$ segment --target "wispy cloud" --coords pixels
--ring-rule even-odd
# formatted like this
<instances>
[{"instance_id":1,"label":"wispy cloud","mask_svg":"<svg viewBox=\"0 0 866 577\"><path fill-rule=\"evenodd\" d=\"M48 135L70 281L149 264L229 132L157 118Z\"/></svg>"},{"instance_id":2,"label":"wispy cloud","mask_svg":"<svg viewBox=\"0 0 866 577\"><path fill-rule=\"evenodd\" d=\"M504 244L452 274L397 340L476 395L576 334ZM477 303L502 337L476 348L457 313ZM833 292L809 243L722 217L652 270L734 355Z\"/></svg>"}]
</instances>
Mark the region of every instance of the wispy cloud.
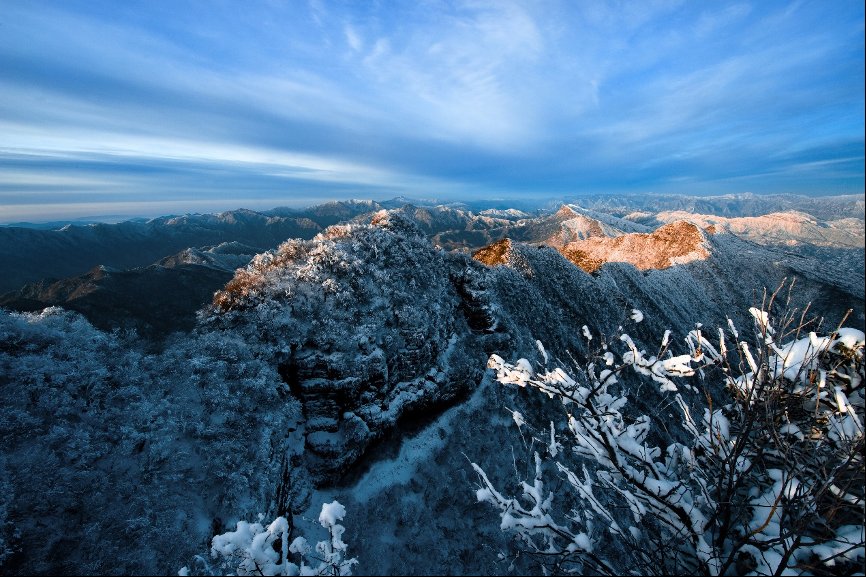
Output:
<instances>
[{"instance_id":1,"label":"wispy cloud","mask_svg":"<svg viewBox=\"0 0 866 577\"><path fill-rule=\"evenodd\" d=\"M470 4L438 13L436 18L417 23L409 33L393 31L388 35L378 37L369 50L357 61L359 68L356 72L387 103L388 109L395 113L394 129L406 128L406 119L411 120L412 131L421 131L430 138L496 149L515 148L536 137L532 119L534 112L527 87L518 84L514 69L533 66L543 49L541 35L534 21L520 6L504 2Z\"/></svg>"},{"instance_id":2,"label":"wispy cloud","mask_svg":"<svg viewBox=\"0 0 866 577\"><path fill-rule=\"evenodd\" d=\"M69 202L94 202L87 189L108 201L131 202L129 195L170 200L173 185L188 200L208 196L234 202L245 197L278 199L326 190L349 196L382 193L438 195L658 190L666 185L724 192L787 188L794 192L863 192L863 168L844 159L863 157L864 108L863 4L845 0L829 10L818 4L735 3L722 5L661 1L620 4L550 0L542 3L500 1L334 4L324 1L214 5L105 5L73 1L4 6L0 65L0 221L9 206L48 204L67 178ZM801 183L789 175L809 173Z\"/></svg>"},{"instance_id":3,"label":"wispy cloud","mask_svg":"<svg viewBox=\"0 0 866 577\"><path fill-rule=\"evenodd\" d=\"M346 25L344 29L345 33L346 39L350 47L354 52L358 52L362 51L363 47L363 41L359 35L351 25Z\"/></svg>"}]
</instances>

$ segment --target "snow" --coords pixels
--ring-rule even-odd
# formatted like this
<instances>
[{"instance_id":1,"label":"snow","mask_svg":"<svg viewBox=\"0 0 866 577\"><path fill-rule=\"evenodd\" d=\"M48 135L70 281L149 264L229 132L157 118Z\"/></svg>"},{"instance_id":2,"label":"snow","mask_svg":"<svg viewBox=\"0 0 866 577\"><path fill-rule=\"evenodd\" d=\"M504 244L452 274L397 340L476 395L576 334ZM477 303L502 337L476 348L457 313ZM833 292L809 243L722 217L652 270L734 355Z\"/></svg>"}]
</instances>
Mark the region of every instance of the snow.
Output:
<instances>
[{"instance_id":1,"label":"snow","mask_svg":"<svg viewBox=\"0 0 866 577\"><path fill-rule=\"evenodd\" d=\"M603 369L599 374L598 378L600 382L608 384L613 384L617 382L617 379L613 370L607 369Z\"/></svg>"},{"instance_id":2,"label":"snow","mask_svg":"<svg viewBox=\"0 0 866 577\"><path fill-rule=\"evenodd\" d=\"M638 309L632 309L631 314L631 319L637 323L639 323L643 321L644 317L643 312Z\"/></svg>"},{"instance_id":3,"label":"snow","mask_svg":"<svg viewBox=\"0 0 866 577\"><path fill-rule=\"evenodd\" d=\"M548 452L550 456L555 458L560 451L563 450L563 445L556 440L556 432L554 422L550 420L550 434L548 446Z\"/></svg>"},{"instance_id":4,"label":"snow","mask_svg":"<svg viewBox=\"0 0 866 577\"><path fill-rule=\"evenodd\" d=\"M548 355L541 341L540 340L536 340L536 346L542 356L543 360L543 364L547 365L548 361Z\"/></svg>"},{"instance_id":5,"label":"snow","mask_svg":"<svg viewBox=\"0 0 866 577\"><path fill-rule=\"evenodd\" d=\"M688 354L664 359L661 363L665 373L671 375L687 376L694 374L694 370L691 366L692 359L691 355Z\"/></svg>"},{"instance_id":6,"label":"snow","mask_svg":"<svg viewBox=\"0 0 866 577\"><path fill-rule=\"evenodd\" d=\"M534 373L531 364L527 360L522 358L514 365L506 364L502 358L494 354L488 359L488 367L497 370L497 379L501 381L505 381L516 384L522 387L533 377Z\"/></svg>"},{"instance_id":7,"label":"snow","mask_svg":"<svg viewBox=\"0 0 866 577\"><path fill-rule=\"evenodd\" d=\"M791 423L787 423L779 428L779 433L782 435L790 435L794 437L798 440L802 441L805 437L803 433L799 427L795 424Z\"/></svg>"},{"instance_id":8,"label":"snow","mask_svg":"<svg viewBox=\"0 0 866 577\"><path fill-rule=\"evenodd\" d=\"M312 547L310 546L306 538L299 536L293 540L289 548L290 552L303 555L308 555L312 551Z\"/></svg>"},{"instance_id":9,"label":"snow","mask_svg":"<svg viewBox=\"0 0 866 577\"><path fill-rule=\"evenodd\" d=\"M588 552L592 552L593 548L589 537L586 533L580 532L575 538L575 544L581 549Z\"/></svg>"},{"instance_id":10,"label":"snow","mask_svg":"<svg viewBox=\"0 0 866 577\"><path fill-rule=\"evenodd\" d=\"M863 346L866 341L866 336L863 331L853 328L847 327L843 327L836 332L836 337L833 344L834 351L840 344L851 351L858 347Z\"/></svg>"},{"instance_id":11,"label":"snow","mask_svg":"<svg viewBox=\"0 0 866 577\"><path fill-rule=\"evenodd\" d=\"M523 416L520 412L516 411L511 411L509 410L516 425L519 427L523 426L525 424L525 420Z\"/></svg>"},{"instance_id":12,"label":"snow","mask_svg":"<svg viewBox=\"0 0 866 577\"><path fill-rule=\"evenodd\" d=\"M757 323L762 332L766 332L771 335L775 333L775 329L771 325L768 313L755 307L750 307L748 310Z\"/></svg>"},{"instance_id":13,"label":"snow","mask_svg":"<svg viewBox=\"0 0 866 577\"><path fill-rule=\"evenodd\" d=\"M319 522L326 528L337 525L338 521L342 521L346 514L346 508L336 500L332 502L323 504L321 512L319 516Z\"/></svg>"},{"instance_id":14,"label":"snow","mask_svg":"<svg viewBox=\"0 0 866 577\"><path fill-rule=\"evenodd\" d=\"M735 325L732 319L728 318L727 321L728 327L732 334L735 339L739 339L739 335Z\"/></svg>"},{"instance_id":15,"label":"snow","mask_svg":"<svg viewBox=\"0 0 866 577\"><path fill-rule=\"evenodd\" d=\"M524 372L530 376L534 376L535 372L530 362L524 358L520 358L515 364L517 370Z\"/></svg>"}]
</instances>

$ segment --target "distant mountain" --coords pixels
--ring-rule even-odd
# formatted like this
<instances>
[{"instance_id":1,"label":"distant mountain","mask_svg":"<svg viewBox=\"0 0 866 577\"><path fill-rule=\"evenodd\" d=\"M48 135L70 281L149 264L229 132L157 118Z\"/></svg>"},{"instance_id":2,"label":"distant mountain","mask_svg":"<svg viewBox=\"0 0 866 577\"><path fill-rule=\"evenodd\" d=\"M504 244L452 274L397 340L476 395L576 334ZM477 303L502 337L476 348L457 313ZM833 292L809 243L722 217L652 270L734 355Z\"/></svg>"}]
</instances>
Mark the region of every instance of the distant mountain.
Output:
<instances>
[{"instance_id":1,"label":"distant mountain","mask_svg":"<svg viewBox=\"0 0 866 577\"><path fill-rule=\"evenodd\" d=\"M716 232L729 232L762 244L793 246L804 243L819 246L843 248L863 248L866 237L866 222L861 218L850 217L827 220L821 220L802 212L793 211L775 212L759 216L729 218L720 216L690 213L683 211L665 211L647 217L655 222L666 223L681 220L693 222L704 228L711 228Z\"/></svg>"},{"instance_id":2,"label":"distant mountain","mask_svg":"<svg viewBox=\"0 0 866 577\"><path fill-rule=\"evenodd\" d=\"M636 233L606 234L599 222L582 216L567 220L562 230L566 234L554 234L545 244L555 247L563 256L586 272L591 273L597 272L606 262L620 262L632 264L641 270L660 269L701 259L705 259L710 255L705 247L705 236L694 224L678 221L661 227L651 233ZM481 262L493 266L508 262L508 255L513 247L511 239L506 238L473 253L474 257Z\"/></svg>"},{"instance_id":3,"label":"distant mountain","mask_svg":"<svg viewBox=\"0 0 866 577\"><path fill-rule=\"evenodd\" d=\"M237 241L262 250L270 249L289 238L310 238L328 226L370 214L383 208L414 212L428 235L443 248L474 250L507 237L528 242L548 242L555 245L573 240L567 229L579 236L586 233L576 221L560 227L566 219L552 211L539 215L537 203L510 207L502 200L492 204L479 201L442 205L397 198L380 203L369 201L332 202L305 209L277 208L262 213L242 209L216 214L201 214L130 220L117 223L66 224L60 227L61 222L21 226L0 226L0 292L18 289L26 283L46 279L80 275L98 265L121 269L145 266L190 247L212 246L226 241ZM762 216L772 212L797 211L811 216L816 233L801 242L814 242L821 230L834 242L846 235L856 237L864 216L864 198L855 196L814 198L789 195L763 196L745 194L714 197L696 197L664 195L580 197L569 209L622 232L648 232L672 218L682 220L675 211L733 218ZM732 232L743 234L753 224L732 222L725 225Z\"/></svg>"},{"instance_id":4,"label":"distant mountain","mask_svg":"<svg viewBox=\"0 0 866 577\"><path fill-rule=\"evenodd\" d=\"M242 209L215 214L196 214L163 217L147 220L136 219L115 224L95 223L83 225L69 224L57 229L26 228L10 226L0 228L0 293L21 288L25 283L83 274L94 267L101 265L121 270L150 265L160 259L191 247L213 246L225 242L238 242L255 248L257 253L270 249L289 238L310 238L326 227L382 208L377 203L370 201L347 201L328 203L306 209L277 208L263 213Z\"/></svg>"},{"instance_id":5,"label":"distant mountain","mask_svg":"<svg viewBox=\"0 0 866 577\"><path fill-rule=\"evenodd\" d=\"M513 210L486 210L476 213L465 209L445 206L423 207L404 205L396 210L410 217L435 244L449 250L460 249L474 250L507 237L527 242L542 243L558 246L570 241L590 235L604 235L613 236L626 232L648 232L653 229L641 224L574 206L564 205L557 211L533 217L523 211Z\"/></svg>"},{"instance_id":6,"label":"distant mountain","mask_svg":"<svg viewBox=\"0 0 866 577\"><path fill-rule=\"evenodd\" d=\"M212 299L213 293L224 286L232 277L236 268L245 266L258 250L238 243L232 242L202 249L187 249L149 266L122 270L114 269L101 265L84 274L57 281L44 280L26 285L19 290L0 295L0 306L20 311L38 311L49 306L58 306L82 313L95 326L104 330L119 328L135 329L147 338L158 338L176 331L188 331L195 326L197 310Z\"/></svg>"},{"instance_id":7,"label":"distant mountain","mask_svg":"<svg viewBox=\"0 0 866 577\"><path fill-rule=\"evenodd\" d=\"M296 237L311 238L323 227L306 217L288 217L270 216L246 210L239 210L213 215L188 215L177 217L164 217L143 222L131 221L115 224L68 225L58 230L42 230L8 227L0 227L0 291L16 290L25 283L47 278L55 279L81 274L99 265L120 269L144 266L189 247L214 245L228 241L237 241L256 248L260 251L273 247L288 238Z\"/></svg>"},{"instance_id":8,"label":"distant mountain","mask_svg":"<svg viewBox=\"0 0 866 577\"><path fill-rule=\"evenodd\" d=\"M146 222L148 218L129 216L112 216L108 215L100 218L90 217L77 218L73 220L67 220L36 222L31 222L25 221L4 223L0 224L0 228L4 227L27 228L43 230L56 230L68 225L72 225L83 226L92 224L109 223L115 223L131 221Z\"/></svg>"},{"instance_id":9,"label":"distant mountain","mask_svg":"<svg viewBox=\"0 0 866 577\"><path fill-rule=\"evenodd\" d=\"M270 216L289 217L307 219L316 223L319 227L324 228L331 225L350 220L360 215L371 213L382 209L383 205L371 200L350 200L346 201L333 201L302 209L294 209L283 207L276 208L262 213Z\"/></svg>"},{"instance_id":10,"label":"distant mountain","mask_svg":"<svg viewBox=\"0 0 866 577\"><path fill-rule=\"evenodd\" d=\"M596 272L604 262L626 262L632 264L641 270L660 269L707 258L709 254L704 245L706 239L702 231L694 224L683 221L676 221L663 226L648 234L640 233L632 233L611 237L599 236L568 242L560 249L564 256L588 272Z\"/></svg>"}]
</instances>

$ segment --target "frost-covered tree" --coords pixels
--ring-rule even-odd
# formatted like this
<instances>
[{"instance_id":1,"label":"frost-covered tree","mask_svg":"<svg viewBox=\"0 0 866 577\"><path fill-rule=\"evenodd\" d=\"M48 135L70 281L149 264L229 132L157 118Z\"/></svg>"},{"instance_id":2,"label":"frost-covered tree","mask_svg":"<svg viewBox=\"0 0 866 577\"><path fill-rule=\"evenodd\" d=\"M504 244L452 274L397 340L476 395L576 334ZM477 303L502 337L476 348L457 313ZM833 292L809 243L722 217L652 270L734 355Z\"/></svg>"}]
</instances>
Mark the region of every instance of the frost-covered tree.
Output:
<instances>
[{"instance_id":1,"label":"frost-covered tree","mask_svg":"<svg viewBox=\"0 0 866 577\"><path fill-rule=\"evenodd\" d=\"M536 370L525 358L511 364L492 354L489 363L500 383L542 391L559 407L554 418L534 429L518 411L511 412L532 455L532 478L520 483L520 497L507 496L477 463L472 464L480 479L476 498L500 509L502 530L513 532L526 550L539 557L546 571L615 574L756 574L761 575L849 573L862 567L864 555L864 386L864 332L842 327L823 337L803 324L803 316L788 314L775 321L768 315L772 298L764 309L752 308L754 339L742 338L733 323L707 334L698 326L685 337L688 353L672 354L670 332L666 332L656 355L647 354L624 332L599 348L587 364L569 373L560 368ZM673 425L628 410L630 393L640 381L652 383L679 408L682 423L678 440ZM632 320L640 323L644 315L634 310ZM584 327L584 336L590 341L594 336Z\"/></svg>"},{"instance_id":2,"label":"frost-covered tree","mask_svg":"<svg viewBox=\"0 0 866 577\"><path fill-rule=\"evenodd\" d=\"M253 523L239 521L235 530L215 536L212 541L211 556L217 562L217 567L213 567L201 556L197 557L192 572L205 574L220 574L224 569L235 575L304 575L308 576L321 575L346 576L351 574L351 567L359 562L356 558L346 558L347 544L341 540L345 529L340 523L346 515L346 508L336 500L322 505L319 522L329 533L329 539L320 541L313 548L304 537L297 537L290 542L292 527L286 517L279 516L265 528L260 522ZM191 571L189 567L183 567L178 575L189 575Z\"/></svg>"}]
</instances>

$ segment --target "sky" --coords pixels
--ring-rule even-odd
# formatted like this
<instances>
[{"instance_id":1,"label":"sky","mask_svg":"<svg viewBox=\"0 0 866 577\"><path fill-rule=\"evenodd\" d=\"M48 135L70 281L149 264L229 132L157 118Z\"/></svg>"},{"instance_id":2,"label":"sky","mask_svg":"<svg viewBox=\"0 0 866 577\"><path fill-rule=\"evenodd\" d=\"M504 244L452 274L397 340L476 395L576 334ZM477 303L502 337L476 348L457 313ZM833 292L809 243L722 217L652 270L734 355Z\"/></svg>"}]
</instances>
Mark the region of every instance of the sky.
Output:
<instances>
[{"instance_id":1,"label":"sky","mask_svg":"<svg viewBox=\"0 0 866 577\"><path fill-rule=\"evenodd\" d=\"M810 195L864 194L864 12L862 0L783 2L613 1L310 1L0 0L0 222L53 220L102 215L154 215L282 206L306 206L331 199L405 197L444 200L553 198L600 194L677 194L792 193Z\"/></svg>"}]
</instances>

